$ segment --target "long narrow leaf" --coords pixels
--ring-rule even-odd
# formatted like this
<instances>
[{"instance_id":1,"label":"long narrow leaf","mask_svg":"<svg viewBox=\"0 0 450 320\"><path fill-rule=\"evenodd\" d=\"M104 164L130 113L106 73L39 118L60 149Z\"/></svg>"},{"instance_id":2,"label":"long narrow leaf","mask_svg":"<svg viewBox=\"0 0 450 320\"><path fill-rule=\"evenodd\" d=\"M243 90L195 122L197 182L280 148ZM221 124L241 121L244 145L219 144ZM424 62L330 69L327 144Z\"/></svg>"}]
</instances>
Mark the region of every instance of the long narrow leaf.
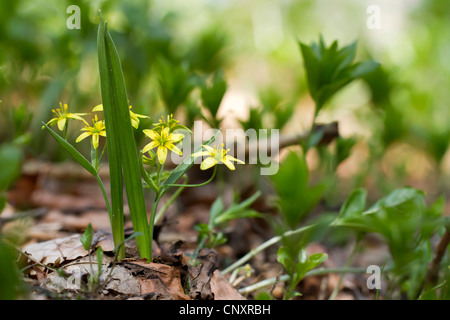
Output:
<instances>
[{"instance_id":1,"label":"long narrow leaf","mask_svg":"<svg viewBox=\"0 0 450 320\"><path fill-rule=\"evenodd\" d=\"M87 159L80 153L68 142L51 129L48 125L43 122L43 124L45 127L60 145L81 165L90 173L96 177L97 173L95 169Z\"/></svg>"},{"instance_id":2,"label":"long narrow leaf","mask_svg":"<svg viewBox=\"0 0 450 320\"><path fill-rule=\"evenodd\" d=\"M136 239L140 256L149 259L151 258L151 242L144 197L137 155L137 150L134 138L133 130L129 113L127 94L119 56L111 36L107 30L107 26L102 19L99 29L98 42L99 52L100 76L102 87L102 95L105 118L105 124L107 128L107 135L109 140L109 132L112 132L116 146L112 149L108 148L108 154L114 154L115 160L119 161L120 173L121 175L123 169L123 176L133 227L136 232L142 232L143 236ZM120 174L116 167L116 174Z\"/></svg>"},{"instance_id":3,"label":"long narrow leaf","mask_svg":"<svg viewBox=\"0 0 450 320\"><path fill-rule=\"evenodd\" d=\"M113 92L113 85L109 76L109 67L106 51L106 47L105 36L106 28L100 13L100 21L97 39L99 68L101 88L102 100L104 108L104 116L107 138L108 159L110 175L111 212L111 221L114 244L116 245L124 240L123 204L123 181L121 163L121 157L119 143L117 135L118 132L114 129L117 125L115 125L112 111L110 111L114 102L112 98ZM119 260L125 256L125 252L124 249L118 254Z\"/></svg>"}]
</instances>

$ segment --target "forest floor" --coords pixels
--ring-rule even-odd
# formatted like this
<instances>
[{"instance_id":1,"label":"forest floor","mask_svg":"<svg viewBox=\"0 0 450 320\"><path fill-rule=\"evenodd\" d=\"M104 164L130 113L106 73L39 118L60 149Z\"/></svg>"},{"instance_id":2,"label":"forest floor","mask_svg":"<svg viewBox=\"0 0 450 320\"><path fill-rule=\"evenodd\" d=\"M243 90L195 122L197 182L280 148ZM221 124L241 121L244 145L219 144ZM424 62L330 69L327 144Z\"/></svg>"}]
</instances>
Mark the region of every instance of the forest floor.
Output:
<instances>
[{"instance_id":1,"label":"forest floor","mask_svg":"<svg viewBox=\"0 0 450 320\"><path fill-rule=\"evenodd\" d=\"M274 299L281 299L284 285L281 280L255 291L247 292L244 288L266 279L281 277L284 268L277 262L277 247L273 246L258 254L249 261L248 268L234 275L222 274L222 270L260 244L274 236L272 229L264 220L255 218L233 221L224 231L228 242L216 248L200 250L196 263L190 258L197 245L197 232L193 227L200 223L208 223L210 206L217 197L217 185L211 184L198 188L186 188L177 201L169 207L162 222L157 225L155 231L152 263L139 258L134 239L126 243L126 259L117 262L113 253L114 246L110 232L110 224L106 207L95 180L76 164L68 163L57 164L34 161L27 161L22 175L8 195L10 203L0 217L1 232L20 244L21 254L20 264L24 271L23 276L30 289L30 299L169 299L181 300L198 299L204 300L213 299L221 300L256 299L261 291L268 292ZM339 283L340 274L330 273L304 278L297 290L303 294L296 299L315 300L328 299ZM346 273L341 282L336 299L357 300L375 298L376 291L367 289L366 281L370 273ZM366 237L362 246L363 250L357 252L351 266L365 268L370 265L382 265L388 254L386 246L376 237ZM309 253L323 252L328 254L328 260L320 267L329 268L343 267L353 247L353 239L333 246L328 243L311 243L307 249ZM89 281L89 275L97 273L97 262L95 253L86 251L80 241L81 235L90 223L94 231L93 247L101 247L104 252L99 280L94 284ZM263 198L253 204L255 210L269 214L274 211ZM250 183L240 188L243 200L255 191ZM126 214L125 227L127 236L133 233L131 221ZM234 191L230 188L224 193L224 202L231 201ZM194 170L195 179L203 179L202 172ZM103 178L107 181L107 171L101 171Z\"/></svg>"}]
</instances>

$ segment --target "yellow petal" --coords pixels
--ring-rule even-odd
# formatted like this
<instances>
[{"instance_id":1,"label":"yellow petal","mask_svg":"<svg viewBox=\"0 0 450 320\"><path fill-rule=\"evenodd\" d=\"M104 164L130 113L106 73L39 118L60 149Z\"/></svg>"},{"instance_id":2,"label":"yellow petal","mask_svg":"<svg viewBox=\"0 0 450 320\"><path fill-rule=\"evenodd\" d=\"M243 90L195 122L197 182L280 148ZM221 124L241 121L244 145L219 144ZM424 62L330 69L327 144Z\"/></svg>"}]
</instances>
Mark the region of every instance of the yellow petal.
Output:
<instances>
[{"instance_id":1,"label":"yellow petal","mask_svg":"<svg viewBox=\"0 0 450 320\"><path fill-rule=\"evenodd\" d=\"M159 145L157 141L152 141L152 142L146 145L143 149L143 153L145 153L154 148L158 146Z\"/></svg>"},{"instance_id":2,"label":"yellow petal","mask_svg":"<svg viewBox=\"0 0 450 320\"><path fill-rule=\"evenodd\" d=\"M176 153L181 156L182 156L182 151L177 147L171 143L167 144L167 147L172 151Z\"/></svg>"},{"instance_id":3,"label":"yellow petal","mask_svg":"<svg viewBox=\"0 0 450 320\"><path fill-rule=\"evenodd\" d=\"M89 132L85 132L83 133L76 139L76 143L80 142L81 141L90 135L92 134Z\"/></svg>"},{"instance_id":4,"label":"yellow petal","mask_svg":"<svg viewBox=\"0 0 450 320\"><path fill-rule=\"evenodd\" d=\"M50 126L54 125L54 123L58 121L58 118L54 118L47 122L47 125L51 125Z\"/></svg>"},{"instance_id":5,"label":"yellow petal","mask_svg":"<svg viewBox=\"0 0 450 320\"><path fill-rule=\"evenodd\" d=\"M103 111L103 106L104 105L100 104L96 106L91 110L94 112Z\"/></svg>"},{"instance_id":6,"label":"yellow petal","mask_svg":"<svg viewBox=\"0 0 450 320\"><path fill-rule=\"evenodd\" d=\"M132 126L136 129L138 129L139 124L139 120L135 119L136 118L131 117L131 122Z\"/></svg>"},{"instance_id":7,"label":"yellow petal","mask_svg":"<svg viewBox=\"0 0 450 320\"><path fill-rule=\"evenodd\" d=\"M226 160L233 161L235 161L241 164L245 164L245 162L236 158L233 157L229 155L227 155L223 158Z\"/></svg>"},{"instance_id":8,"label":"yellow petal","mask_svg":"<svg viewBox=\"0 0 450 320\"><path fill-rule=\"evenodd\" d=\"M167 127L163 129L161 133L161 136L168 136L170 129Z\"/></svg>"},{"instance_id":9,"label":"yellow petal","mask_svg":"<svg viewBox=\"0 0 450 320\"><path fill-rule=\"evenodd\" d=\"M166 161L167 153L167 148L162 146L159 146L157 152L158 159L160 164L162 164Z\"/></svg>"},{"instance_id":10,"label":"yellow petal","mask_svg":"<svg viewBox=\"0 0 450 320\"><path fill-rule=\"evenodd\" d=\"M207 156L211 156L211 153L208 151L203 151L195 153L194 153L190 156L194 157Z\"/></svg>"},{"instance_id":11,"label":"yellow petal","mask_svg":"<svg viewBox=\"0 0 450 320\"><path fill-rule=\"evenodd\" d=\"M63 119L59 119L57 122L58 129L61 131L63 131L66 124L66 118L61 118Z\"/></svg>"},{"instance_id":12,"label":"yellow petal","mask_svg":"<svg viewBox=\"0 0 450 320\"><path fill-rule=\"evenodd\" d=\"M217 164L217 160L216 159L212 157L209 157L202 161L200 168L202 170L204 170L208 169Z\"/></svg>"},{"instance_id":13,"label":"yellow petal","mask_svg":"<svg viewBox=\"0 0 450 320\"><path fill-rule=\"evenodd\" d=\"M226 159L225 158L222 162L231 170L235 170L235 168L234 164L230 161Z\"/></svg>"},{"instance_id":14,"label":"yellow petal","mask_svg":"<svg viewBox=\"0 0 450 320\"><path fill-rule=\"evenodd\" d=\"M212 147L207 145L203 145L204 148L210 152L212 152L216 150Z\"/></svg>"},{"instance_id":15,"label":"yellow petal","mask_svg":"<svg viewBox=\"0 0 450 320\"><path fill-rule=\"evenodd\" d=\"M100 131L99 134L101 136L106 137L106 131Z\"/></svg>"},{"instance_id":16,"label":"yellow petal","mask_svg":"<svg viewBox=\"0 0 450 320\"><path fill-rule=\"evenodd\" d=\"M97 149L99 144L99 134L96 133L92 135L92 141L94 149Z\"/></svg>"},{"instance_id":17,"label":"yellow petal","mask_svg":"<svg viewBox=\"0 0 450 320\"><path fill-rule=\"evenodd\" d=\"M171 137L171 141L174 143L178 142L184 138L184 135L182 134L172 134Z\"/></svg>"},{"instance_id":18,"label":"yellow petal","mask_svg":"<svg viewBox=\"0 0 450 320\"><path fill-rule=\"evenodd\" d=\"M84 113L85 114L75 113L70 113L65 116L68 118L69 118L77 120L84 121L84 119L79 115L87 115Z\"/></svg>"},{"instance_id":19,"label":"yellow petal","mask_svg":"<svg viewBox=\"0 0 450 320\"><path fill-rule=\"evenodd\" d=\"M143 131L143 132L145 135L153 140L159 140L160 136L158 133L153 130L146 129L144 130Z\"/></svg>"}]
</instances>

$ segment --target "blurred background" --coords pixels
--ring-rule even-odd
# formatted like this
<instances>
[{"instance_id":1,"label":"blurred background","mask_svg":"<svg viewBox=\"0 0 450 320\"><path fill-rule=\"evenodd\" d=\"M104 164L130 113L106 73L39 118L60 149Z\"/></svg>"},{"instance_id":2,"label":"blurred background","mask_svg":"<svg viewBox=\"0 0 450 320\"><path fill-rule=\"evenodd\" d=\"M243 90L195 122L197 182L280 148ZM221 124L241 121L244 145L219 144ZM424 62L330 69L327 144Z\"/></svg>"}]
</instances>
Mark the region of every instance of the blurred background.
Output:
<instances>
[{"instance_id":1,"label":"blurred background","mask_svg":"<svg viewBox=\"0 0 450 320\"><path fill-rule=\"evenodd\" d=\"M314 105L309 95L298 40L307 44L318 40L320 33L328 44L338 39L340 47L358 41L357 60L372 59L381 63L382 67L366 78L352 83L334 97L319 115L318 122L338 121L342 138L352 138L351 153L339 166L337 172L343 187L336 191L348 195L351 188L362 186L371 188L375 197L401 185L408 184L426 191L432 197L449 192L450 155L448 151L448 138L450 134L450 41L450 2L438 0L365 0L361 1L291 0L177 0L167 1L159 0L107 1L18 0L0 2L0 98L1 102L0 143L16 142L23 147L25 158L56 162L68 159L49 134L41 130L41 122L52 118L51 110L66 102L72 112L87 112L101 102L97 58L96 39L100 8L115 42L121 58L130 102L135 112L152 116L152 120L143 120L143 127L148 126L163 114L173 113L188 127L197 119L202 119L212 126L250 128L279 128L283 134L302 132L310 127ZM202 104L201 87L215 75L220 75L226 84L223 97L219 102L220 109L207 108ZM79 5L81 16L81 29L68 29L66 23L71 14L67 9L70 5ZM311 168L319 170L318 160L320 150L310 154ZM69 132L69 140L77 137L79 129L75 123ZM84 153L90 152L88 144L80 145ZM144 137L136 130L137 141ZM372 23L378 17L378 25Z\"/></svg>"}]
</instances>

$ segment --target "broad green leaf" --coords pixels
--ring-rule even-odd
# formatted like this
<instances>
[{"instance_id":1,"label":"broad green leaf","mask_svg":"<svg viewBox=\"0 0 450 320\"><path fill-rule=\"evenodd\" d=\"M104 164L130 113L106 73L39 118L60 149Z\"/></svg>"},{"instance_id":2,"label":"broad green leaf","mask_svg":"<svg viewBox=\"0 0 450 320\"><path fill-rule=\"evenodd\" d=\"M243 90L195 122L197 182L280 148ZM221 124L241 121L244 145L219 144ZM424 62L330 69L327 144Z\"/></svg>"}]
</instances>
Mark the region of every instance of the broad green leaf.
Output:
<instances>
[{"instance_id":1,"label":"broad green leaf","mask_svg":"<svg viewBox=\"0 0 450 320\"><path fill-rule=\"evenodd\" d=\"M0 146L0 163L2 166L2 170L0 170L0 194L8 189L13 181L18 177L23 159L23 151L17 146L10 144L4 144Z\"/></svg>"},{"instance_id":2,"label":"broad green leaf","mask_svg":"<svg viewBox=\"0 0 450 320\"><path fill-rule=\"evenodd\" d=\"M278 203L280 207L283 220L291 229L295 229L298 225L317 204L321 198L325 190L326 185L323 183L310 187L309 184L309 172L305 160L294 152L291 152L280 166L279 170L276 174L271 176L273 182L279 198Z\"/></svg>"},{"instance_id":3,"label":"broad green leaf","mask_svg":"<svg viewBox=\"0 0 450 320\"><path fill-rule=\"evenodd\" d=\"M277 260L285 269L288 274L292 277L294 273L296 261L294 260L290 251L287 247L283 246L280 246L280 247L277 254Z\"/></svg>"},{"instance_id":4,"label":"broad green leaf","mask_svg":"<svg viewBox=\"0 0 450 320\"><path fill-rule=\"evenodd\" d=\"M91 246L93 237L93 231L91 223L89 223L83 234L80 239L81 242L85 250L89 250Z\"/></svg>"},{"instance_id":5,"label":"broad green leaf","mask_svg":"<svg viewBox=\"0 0 450 320\"><path fill-rule=\"evenodd\" d=\"M364 212L366 204L367 191L361 188L354 190L342 206L339 213L339 217L344 219L348 217L353 217L357 215L361 215L363 211Z\"/></svg>"}]
</instances>

